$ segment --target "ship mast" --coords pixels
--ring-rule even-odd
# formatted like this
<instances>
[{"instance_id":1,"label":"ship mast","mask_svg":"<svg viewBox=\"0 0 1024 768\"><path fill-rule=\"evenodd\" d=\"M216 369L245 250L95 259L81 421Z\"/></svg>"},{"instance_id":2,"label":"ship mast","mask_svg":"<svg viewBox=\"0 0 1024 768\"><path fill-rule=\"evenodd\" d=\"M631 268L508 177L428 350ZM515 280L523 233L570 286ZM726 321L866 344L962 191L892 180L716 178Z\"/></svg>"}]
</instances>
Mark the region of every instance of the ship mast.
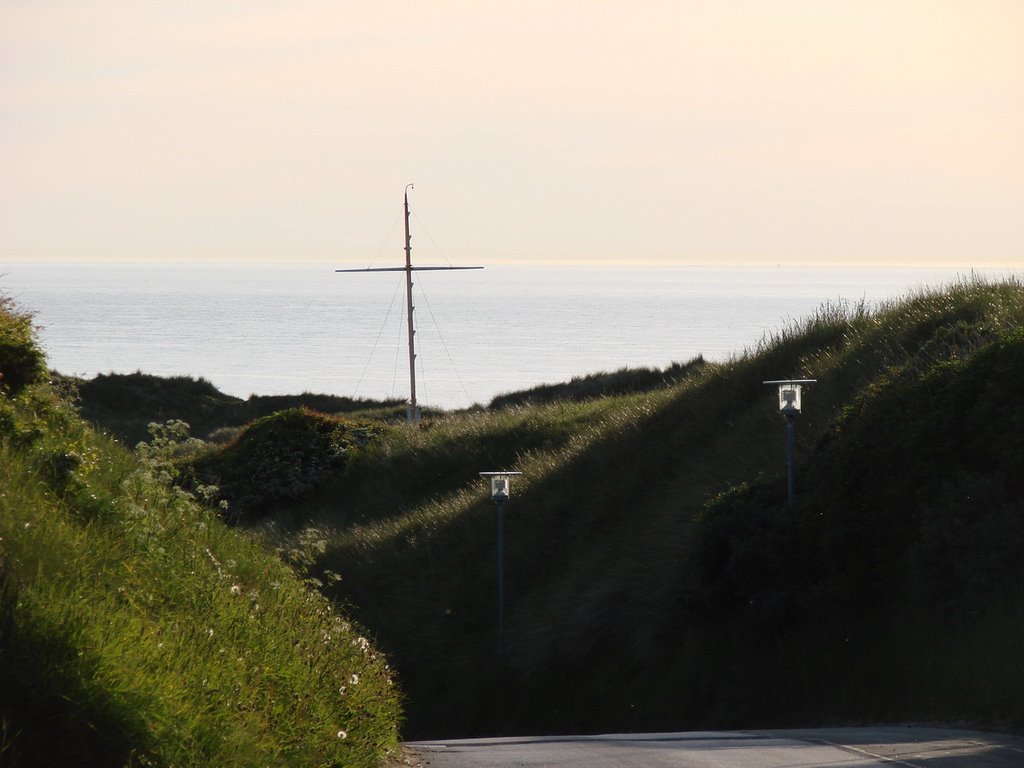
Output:
<instances>
[{"instance_id":1,"label":"ship mast","mask_svg":"<svg viewBox=\"0 0 1024 768\"><path fill-rule=\"evenodd\" d=\"M387 272L404 271L406 276L406 291L408 346L410 389L409 403L407 407L407 421L411 423L419 422L421 415L417 401L415 366L416 355L415 350L415 335L412 271L439 271L484 269L480 266L413 266L411 256L410 210L408 199L408 189L414 188L414 184L407 184L404 194L405 252L405 267L366 268L362 269L337 269L336 272Z\"/></svg>"},{"instance_id":2,"label":"ship mast","mask_svg":"<svg viewBox=\"0 0 1024 768\"><path fill-rule=\"evenodd\" d=\"M414 345L415 330L414 325L414 308L412 294L412 276L410 220L410 213L408 199L408 189L414 185L408 184L404 192L405 261L408 339L409 370L410 382L410 402L406 421L413 422L419 421L420 417L416 394L415 361L416 356Z\"/></svg>"}]
</instances>

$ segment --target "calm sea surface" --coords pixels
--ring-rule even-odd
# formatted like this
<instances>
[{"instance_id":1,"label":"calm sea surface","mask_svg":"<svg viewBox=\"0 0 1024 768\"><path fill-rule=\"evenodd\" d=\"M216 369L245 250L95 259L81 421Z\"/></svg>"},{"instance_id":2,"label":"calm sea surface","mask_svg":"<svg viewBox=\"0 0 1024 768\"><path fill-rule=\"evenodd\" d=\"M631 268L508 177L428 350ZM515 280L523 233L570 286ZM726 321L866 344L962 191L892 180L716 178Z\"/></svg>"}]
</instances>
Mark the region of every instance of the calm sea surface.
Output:
<instances>
[{"instance_id":1,"label":"calm sea surface","mask_svg":"<svg viewBox=\"0 0 1024 768\"><path fill-rule=\"evenodd\" d=\"M721 361L756 344L762 336L814 311L827 300L876 303L924 287L938 287L970 274L963 270L931 268L765 267L558 267L492 266L480 271L417 273L415 291L418 355L417 387L420 404L452 408L487 402L496 394L628 366L663 366L700 355ZM334 265L60 264L0 263L0 291L34 313L51 368L87 377L107 372L203 376L229 395L293 394L305 391L372 398L408 396L408 364L404 310L404 274L334 274ZM1011 270L977 272L994 280L1011 276Z\"/></svg>"}]
</instances>

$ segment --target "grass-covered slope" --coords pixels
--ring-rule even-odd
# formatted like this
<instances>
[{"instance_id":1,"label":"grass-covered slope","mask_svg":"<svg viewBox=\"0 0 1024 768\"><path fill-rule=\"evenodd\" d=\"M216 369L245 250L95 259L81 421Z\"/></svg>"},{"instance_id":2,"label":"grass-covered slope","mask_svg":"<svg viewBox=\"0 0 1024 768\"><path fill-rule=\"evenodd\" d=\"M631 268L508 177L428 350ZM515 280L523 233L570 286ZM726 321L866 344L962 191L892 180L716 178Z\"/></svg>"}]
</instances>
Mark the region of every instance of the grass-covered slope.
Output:
<instances>
[{"instance_id":1,"label":"grass-covered slope","mask_svg":"<svg viewBox=\"0 0 1024 768\"><path fill-rule=\"evenodd\" d=\"M229 437L245 424L285 409L305 407L324 413L368 413L377 418L405 418L405 403L399 400L377 401L308 393L285 396L251 396L244 400L223 393L208 381L185 376L163 377L137 372L132 374L101 374L91 379L61 377L66 386L75 390L82 416L132 447L149 438L148 424L179 420L188 423L193 436L203 439L219 439L218 431Z\"/></svg>"},{"instance_id":2,"label":"grass-covered slope","mask_svg":"<svg viewBox=\"0 0 1024 768\"><path fill-rule=\"evenodd\" d=\"M0 594L0 764L14 766L90 765L103 766L377 766L397 747L399 700L385 660L355 625L271 554L164 481L173 466L155 451L141 458L87 427L46 383L42 357L32 338L30 319L0 301Z\"/></svg>"},{"instance_id":3,"label":"grass-covered slope","mask_svg":"<svg viewBox=\"0 0 1024 768\"><path fill-rule=\"evenodd\" d=\"M644 393L453 415L413 429L387 431L292 507L308 521L303 532L269 529L271 537L314 537L323 547L319 565L342 576L333 589L377 635L398 666L410 699L408 734L679 728L905 719L953 719L1003 727L1024 728L1024 683L1017 651L1024 646L1024 540L1019 479L1024 473L1016 383L1020 381L1024 292L1019 284L965 283L868 311L860 306L830 305L723 364L709 364L673 386ZM507 649L498 663L495 511L476 472L501 468L520 470L507 511L505 552ZM766 378L816 378L797 423L797 499L791 512L785 498L785 426Z\"/></svg>"},{"instance_id":4,"label":"grass-covered slope","mask_svg":"<svg viewBox=\"0 0 1024 768\"><path fill-rule=\"evenodd\" d=\"M511 406L533 405L561 401L584 401L604 397L652 391L675 384L700 371L707 364L701 355L685 363L674 363L662 369L642 367L638 368L623 368L613 372L594 373L575 377L566 383L541 385L524 390L500 395L492 399L489 408L493 409Z\"/></svg>"},{"instance_id":5,"label":"grass-covered slope","mask_svg":"<svg viewBox=\"0 0 1024 768\"><path fill-rule=\"evenodd\" d=\"M722 656L715 670L732 691L717 703L722 717L749 718L783 700L796 718L814 715L884 719L966 720L990 727L1024 728L1024 672L1012 648L1024 648L1024 410L1017 396L1024 376L1024 335L1016 320L1004 329L973 327L959 323L938 330L917 354L909 354L849 401L801 470L800 492L793 510L788 509L780 484L763 477L725 493L709 504L699 519L694 544L697 557L690 595L692 608L714 635L730 637L728 657L764 660L757 685L737 679Z\"/></svg>"}]
</instances>

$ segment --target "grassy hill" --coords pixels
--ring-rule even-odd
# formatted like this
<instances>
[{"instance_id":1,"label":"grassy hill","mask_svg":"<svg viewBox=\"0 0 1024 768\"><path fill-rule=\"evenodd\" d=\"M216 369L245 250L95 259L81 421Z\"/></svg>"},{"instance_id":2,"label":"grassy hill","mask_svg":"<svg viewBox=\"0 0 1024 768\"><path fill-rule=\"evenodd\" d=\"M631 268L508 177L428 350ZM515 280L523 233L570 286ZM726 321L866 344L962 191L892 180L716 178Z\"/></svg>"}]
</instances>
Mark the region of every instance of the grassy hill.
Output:
<instances>
[{"instance_id":1,"label":"grassy hill","mask_svg":"<svg viewBox=\"0 0 1024 768\"><path fill-rule=\"evenodd\" d=\"M706 363L701 355L686 363L674 363L663 369L649 368L623 368L613 372L594 373L576 377L565 383L540 385L529 389L499 395L492 400L488 407L492 409L514 406L532 405L562 401L583 401L604 397L651 391L673 385L701 370Z\"/></svg>"},{"instance_id":2,"label":"grassy hill","mask_svg":"<svg viewBox=\"0 0 1024 768\"><path fill-rule=\"evenodd\" d=\"M405 418L405 406L402 400L377 401L308 393L289 396L251 396L245 400L220 392L210 381L185 376L163 377L138 372L131 374L101 374L91 379L84 379L54 375L64 390L71 392L78 404L82 416L132 447L149 438L148 424L179 420L189 423L192 436L222 443L237 434L239 428L259 418L290 408L305 407L329 414L339 413L369 415L379 419Z\"/></svg>"},{"instance_id":3,"label":"grassy hill","mask_svg":"<svg viewBox=\"0 0 1024 768\"><path fill-rule=\"evenodd\" d=\"M330 414L292 407L257 419L223 447L184 441L178 427L167 424L137 458L153 472L176 473L182 486L221 505L223 516L255 533L267 549L281 552L367 628L397 669L407 698L405 736L772 726L883 721L951 721L1011 730L1024 729L1024 675L1018 661L1024 641L1024 410L1014 396L1024 373L1024 287L970 281L868 310L862 305L830 304L720 364L697 360L665 372L621 371L505 397L488 409L433 415L415 429L369 414ZM497 653L496 513L477 472L500 468L520 470L506 513L506 651ZM785 497L785 429L768 378L815 378L796 426L796 500L791 510Z\"/></svg>"},{"instance_id":4,"label":"grassy hill","mask_svg":"<svg viewBox=\"0 0 1024 768\"><path fill-rule=\"evenodd\" d=\"M629 394L473 411L427 420L419 429L384 428L297 495L279 499L249 519L272 546L286 549L302 541L317 541L316 567L341 575L324 589L372 629L398 668L408 697L406 736L747 726L905 720L952 720L1013 729L1024 727L1024 679L1017 652L1024 644L1024 545L1022 409L1013 394L1024 373L1024 292L1020 285L967 282L869 311L858 305L831 304L721 364L704 363L674 384ZM498 659L495 511L476 472L498 468L519 470L506 520L507 648ZM816 378L797 423L797 495L793 511L785 504L785 426L766 378Z\"/></svg>"},{"instance_id":5,"label":"grassy hill","mask_svg":"<svg viewBox=\"0 0 1024 768\"><path fill-rule=\"evenodd\" d=\"M175 473L167 439L135 454L88 427L47 382L43 357L34 341L30 319L0 298L0 588L0 764L7 766L378 766L397 750L400 703L388 664L364 632L278 557L167 482Z\"/></svg>"}]
</instances>

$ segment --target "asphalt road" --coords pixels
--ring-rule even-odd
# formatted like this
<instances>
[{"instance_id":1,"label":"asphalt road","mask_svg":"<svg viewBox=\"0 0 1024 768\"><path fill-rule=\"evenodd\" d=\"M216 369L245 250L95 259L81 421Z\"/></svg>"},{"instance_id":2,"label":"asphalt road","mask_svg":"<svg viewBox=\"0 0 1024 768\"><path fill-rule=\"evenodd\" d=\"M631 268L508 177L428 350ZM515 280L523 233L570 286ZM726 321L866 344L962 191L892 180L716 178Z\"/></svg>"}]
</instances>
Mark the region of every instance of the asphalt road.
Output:
<instances>
[{"instance_id":1,"label":"asphalt road","mask_svg":"<svg viewBox=\"0 0 1024 768\"><path fill-rule=\"evenodd\" d=\"M521 768L527 766L584 766L588 768L657 768L664 765L676 768L896 768L1024 768L1024 739L969 731L914 727L862 728L726 732L704 732L557 737L497 738L410 743L406 745L423 768Z\"/></svg>"}]
</instances>

